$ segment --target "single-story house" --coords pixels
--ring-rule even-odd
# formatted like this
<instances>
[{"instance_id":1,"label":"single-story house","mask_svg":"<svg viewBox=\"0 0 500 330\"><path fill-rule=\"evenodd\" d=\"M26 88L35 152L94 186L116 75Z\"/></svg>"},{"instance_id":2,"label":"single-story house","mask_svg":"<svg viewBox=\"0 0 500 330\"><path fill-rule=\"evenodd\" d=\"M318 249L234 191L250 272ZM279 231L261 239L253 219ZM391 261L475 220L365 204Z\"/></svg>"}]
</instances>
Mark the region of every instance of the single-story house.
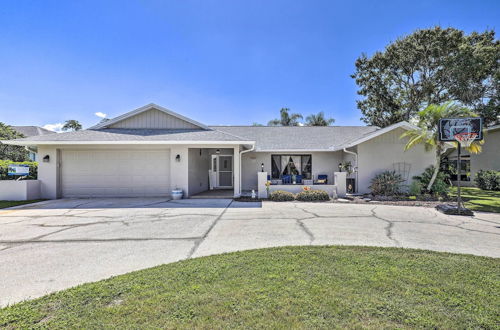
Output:
<instances>
[{"instance_id":1,"label":"single-story house","mask_svg":"<svg viewBox=\"0 0 500 330\"><path fill-rule=\"evenodd\" d=\"M371 126L287 127L235 126L208 126L157 105L150 104L80 131L36 136L3 142L37 149L40 156L38 175L41 185L41 197L49 199L75 197L109 197L168 196L174 188L182 189L186 197L222 189L235 196L258 189L258 172L266 172L267 179L273 183L273 188L288 189L301 189L303 184L334 190L338 187L348 187L349 191L362 193L369 192L370 181L376 174L385 170L395 170L408 181L434 162L434 153L425 151L422 146L417 146L410 151L404 152L405 139L399 138L404 131L414 127L408 123L401 122L382 129ZM347 171L347 178L335 182L335 172Z\"/></svg>"},{"instance_id":2,"label":"single-story house","mask_svg":"<svg viewBox=\"0 0 500 330\"><path fill-rule=\"evenodd\" d=\"M56 132L48 130L44 128L36 126L10 126L12 129L21 134L25 137L39 136L40 135L55 134ZM28 148L29 155L29 159L32 161L38 161L37 156L36 149L34 149Z\"/></svg>"},{"instance_id":3,"label":"single-story house","mask_svg":"<svg viewBox=\"0 0 500 330\"><path fill-rule=\"evenodd\" d=\"M462 185L467 186L475 186L474 179L479 170L493 170L500 171L500 125L497 125L484 129L484 135L483 133L484 143L482 147L482 152L478 154L471 154L465 149L462 150L461 157L461 177ZM453 168L456 168L457 158L457 149L449 149L446 154L445 158ZM451 175L452 182L456 182L457 178L456 173Z\"/></svg>"}]
</instances>

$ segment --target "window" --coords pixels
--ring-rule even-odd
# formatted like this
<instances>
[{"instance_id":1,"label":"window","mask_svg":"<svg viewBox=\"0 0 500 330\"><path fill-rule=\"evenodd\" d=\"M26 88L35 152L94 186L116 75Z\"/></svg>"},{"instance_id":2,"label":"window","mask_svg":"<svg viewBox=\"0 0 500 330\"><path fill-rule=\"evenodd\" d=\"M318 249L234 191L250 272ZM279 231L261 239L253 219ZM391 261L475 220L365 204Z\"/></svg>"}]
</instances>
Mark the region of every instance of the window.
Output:
<instances>
[{"instance_id":1,"label":"window","mask_svg":"<svg viewBox=\"0 0 500 330\"><path fill-rule=\"evenodd\" d=\"M463 181L470 181L470 156L466 155L465 155L461 157L461 176L460 180ZM446 162L449 176L451 181L457 181L458 177L457 164L457 157L450 157Z\"/></svg>"},{"instance_id":2,"label":"window","mask_svg":"<svg viewBox=\"0 0 500 330\"><path fill-rule=\"evenodd\" d=\"M302 175L304 179L312 179L312 155L271 155L271 163L272 167L271 172L271 177L274 179L280 179L284 175Z\"/></svg>"}]
</instances>

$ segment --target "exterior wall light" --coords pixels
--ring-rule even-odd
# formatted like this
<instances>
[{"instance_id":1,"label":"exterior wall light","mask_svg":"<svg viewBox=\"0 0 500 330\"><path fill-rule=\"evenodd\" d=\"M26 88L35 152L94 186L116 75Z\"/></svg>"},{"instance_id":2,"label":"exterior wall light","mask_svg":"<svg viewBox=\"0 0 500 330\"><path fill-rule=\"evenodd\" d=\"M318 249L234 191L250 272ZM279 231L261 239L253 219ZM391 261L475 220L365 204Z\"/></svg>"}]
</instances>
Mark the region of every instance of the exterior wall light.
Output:
<instances>
[{"instance_id":1,"label":"exterior wall light","mask_svg":"<svg viewBox=\"0 0 500 330\"><path fill-rule=\"evenodd\" d=\"M216 154L220 154L220 149L216 149Z\"/></svg>"},{"instance_id":2,"label":"exterior wall light","mask_svg":"<svg viewBox=\"0 0 500 330\"><path fill-rule=\"evenodd\" d=\"M261 172L264 172L264 163L261 163Z\"/></svg>"},{"instance_id":3,"label":"exterior wall light","mask_svg":"<svg viewBox=\"0 0 500 330\"><path fill-rule=\"evenodd\" d=\"M48 162L50 161L50 157L51 156L47 155L43 157L43 162L49 163Z\"/></svg>"},{"instance_id":4,"label":"exterior wall light","mask_svg":"<svg viewBox=\"0 0 500 330\"><path fill-rule=\"evenodd\" d=\"M180 154L177 154L175 158L176 162L180 162L181 158Z\"/></svg>"},{"instance_id":5,"label":"exterior wall light","mask_svg":"<svg viewBox=\"0 0 500 330\"><path fill-rule=\"evenodd\" d=\"M342 163L339 163L338 168L339 168L339 172L342 172L342 167L343 167Z\"/></svg>"}]
</instances>

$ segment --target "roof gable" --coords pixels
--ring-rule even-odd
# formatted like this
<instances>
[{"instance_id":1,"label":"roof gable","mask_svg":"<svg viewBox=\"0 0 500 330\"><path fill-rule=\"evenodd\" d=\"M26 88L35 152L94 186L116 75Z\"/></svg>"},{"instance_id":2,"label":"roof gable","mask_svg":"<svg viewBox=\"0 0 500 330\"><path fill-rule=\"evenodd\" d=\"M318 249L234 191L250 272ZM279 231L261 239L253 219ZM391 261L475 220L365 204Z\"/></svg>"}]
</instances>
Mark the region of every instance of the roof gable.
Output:
<instances>
[{"instance_id":1,"label":"roof gable","mask_svg":"<svg viewBox=\"0 0 500 330\"><path fill-rule=\"evenodd\" d=\"M91 129L115 128L134 129L204 129L208 129L208 127L200 123L167 109L155 104L149 104L147 105L107 121L102 122L90 128Z\"/></svg>"}]
</instances>

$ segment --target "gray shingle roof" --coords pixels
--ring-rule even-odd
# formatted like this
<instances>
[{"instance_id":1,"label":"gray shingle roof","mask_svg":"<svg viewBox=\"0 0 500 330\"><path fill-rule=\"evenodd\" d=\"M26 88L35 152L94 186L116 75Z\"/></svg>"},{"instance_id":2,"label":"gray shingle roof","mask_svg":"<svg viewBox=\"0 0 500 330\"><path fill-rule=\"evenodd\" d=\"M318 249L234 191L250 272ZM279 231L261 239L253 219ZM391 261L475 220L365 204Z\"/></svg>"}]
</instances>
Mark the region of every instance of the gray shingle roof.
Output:
<instances>
[{"instance_id":1,"label":"gray shingle roof","mask_svg":"<svg viewBox=\"0 0 500 330\"><path fill-rule=\"evenodd\" d=\"M212 126L209 130L141 129L105 129L85 130L63 133L34 136L16 140L21 143L26 142L32 144L43 144L43 142L75 142L82 143L87 141L95 142L158 141L172 142L193 141L256 141L256 151L314 150L323 150L328 151L352 141L359 139L377 130L377 127L361 126L300 127L217 126Z\"/></svg>"},{"instance_id":2,"label":"gray shingle roof","mask_svg":"<svg viewBox=\"0 0 500 330\"><path fill-rule=\"evenodd\" d=\"M41 127L35 126L12 126L10 127L19 133L20 133L26 137L36 136L40 135L55 134L56 132L45 129Z\"/></svg>"},{"instance_id":3,"label":"gray shingle roof","mask_svg":"<svg viewBox=\"0 0 500 330\"><path fill-rule=\"evenodd\" d=\"M379 129L378 127L370 126L338 126L316 127L305 126L301 127L283 127L279 126L275 127L263 126L211 126L211 128L228 133L237 135L243 138L256 141L256 150L274 150L278 151L283 150L331 150L332 147L340 147L348 142L356 140Z\"/></svg>"},{"instance_id":4,"label":"gray shingle roof","mask_svg":"<svg viewBox=\"0 0 500 330\"><path fill-rule=\"evenodd\" d=\"M47 135L35 136L29 138L19 139L16 141L23 142L23 141L30 142L66 142L77 141L77 142L92 141L168 141L246 141L243 139L233 135L215 130L184 130L162 129L101 129L97 130L83 130L71 132Z\"/></svg>"}]
</instances>

